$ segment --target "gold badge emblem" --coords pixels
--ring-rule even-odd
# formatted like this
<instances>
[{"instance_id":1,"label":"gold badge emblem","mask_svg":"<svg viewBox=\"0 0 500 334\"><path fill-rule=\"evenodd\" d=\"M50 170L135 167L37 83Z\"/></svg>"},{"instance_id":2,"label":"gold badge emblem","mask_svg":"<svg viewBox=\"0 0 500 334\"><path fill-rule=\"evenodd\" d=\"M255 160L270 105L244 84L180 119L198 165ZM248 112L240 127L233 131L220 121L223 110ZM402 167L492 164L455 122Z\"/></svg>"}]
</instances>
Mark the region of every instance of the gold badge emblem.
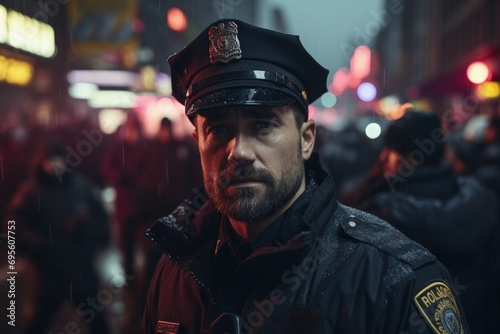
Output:
<instances>
[{"instance_id":1,"label":"gold badge emblem","mask_svg":"<svg viewBox=\"0 0 500 334\"><path fill-rule=\"evenodd\" d=\"M216 26L211 26L209 29L208 34L210 42L209 53L211 63L221 62L226 63L234 59L240 59L242 55L240 47L240 43L237 36L238 30L238 25L234 22L231 21L226 24L222 23Z\"/></svg>"},{"instance_id":2,"label":"gold badge emblem","mask_svg":"<svg viewBox=\"0 0 500 334\"><path fill-rule=\"evenodd\" d=\"M156 333L159 334L177 334L178 332L179 327L179 323L168 322L164 321L158 321L157 324L156 329Z\"/></svg>"},{"instance_id":3,"label":"gold badge emblem","mask_svg":"<svg viewBox=\"0 0 500 334\"><path fill-rule=\"evenodd\" d=\"M465 333L455 299L451 290L444 282L435 282L428 285L414 296L414 302L422 315L428 324L436 334L461 334Z\"/></svg>"}]
</instances>

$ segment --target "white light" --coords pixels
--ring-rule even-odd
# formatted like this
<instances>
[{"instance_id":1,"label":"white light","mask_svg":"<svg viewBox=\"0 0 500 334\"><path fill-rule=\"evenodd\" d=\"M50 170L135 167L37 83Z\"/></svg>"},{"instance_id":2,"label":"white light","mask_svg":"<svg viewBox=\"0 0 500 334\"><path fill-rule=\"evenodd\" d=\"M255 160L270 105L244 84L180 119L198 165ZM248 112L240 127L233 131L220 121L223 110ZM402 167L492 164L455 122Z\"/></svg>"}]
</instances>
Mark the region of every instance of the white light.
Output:
<instances>
[{"instance_id":1,"label":"white light","mask_svg":"<svg viewBox=\"0 0 500 334\"><path fill-rule=\"evenodd\" d=\"M102 132L107 134L111 134L115 133L119 126L124 123L127 117L124 111L120 109L102 109L98 115L98 120L100 128Z\"/></svg>"},{"instance_id":2,"label":"white light","mask_svg":"<svg viewBox=\"0 0 500 334\"><path fill-rule=\"evenodd\" d=\"M88 83L77 83L70 85L68 89L68 92L71 97L75 99L88 99L92 97L98 89L98 86L94 84Z\"/></svg>"},{"instance_id":3,"label":"white light","mask_svg":"<svg viewBox=\"0 0 500 334\"><path fill-rule=\"evenodd\" d=\"M93 95L88 101L89 106L93 108L132 108L134 105L134 101L136 97L134 93L127 91L104 91L96 91Z\"/></svg>"},{"instance_id":4,"label":"white light","mask_svg":"<svg viewBox=\"0 0 500 334\"><path fill-rule=\"evenodd\" d=\"M106 187L102 192L102 198L105 203L113 203L116 197L116 193L114 189L111 187Z\"/></svg>"},{"instance_id":5,"label":"white light","mask_svg":"<svg viewBox=\"0 0 500 334\"><path fill-rule=\"evenodd\" d=\"M49 58L53 57L56 53L55 34L53 27L47 24L0 5L0 42L5 43L13 47L42 57Z\"/></svg>"},{"instance_id":6,"label":"white light","mask_svg":"<svg viewBox=\"0 0 500 334\"><path fill-rule=\"evenodd\" d=\"M362 101L369 102L373 100L376 97L377 91L376 87L371 83L369 82L365 82L361 84L360 84L357 90L357 94L358 96Z\"/></svg>"},{"instance_id":7,"label":"white light","mask_svg":"<svg viewBox=\"0 0 500 334\"><path fill-rule=\"evenodd\" d=\"M130 87L136 85L139 79L139 74L134 72L124 71L96 70L73 70L68 73L67 77L68 83L93 83L100 86L125 87Z\"/></svg>"},{"instance_id":8,"label":"white light","mask_svg":"<svg viewBox=\"0 0 500 334\"><path fill-rule=\"evenodd\" d=\"M0 43L5 43L8 39L7 20L7 10L4 6L0 5Z\"/></svg>"},{"instance_id":9,"label":"white light","mask_svg":"<svg viewBox=\"0 0 500 334\"><path fill-rule=\"evenodd\" d=\"M476 61L469 65L467 69L467 76L469 80L473 83L478 84L480 84L486 81L490 75L490 71L488 67L484 62L480 61Z\"/></svg>"},{"instance_id":10,"label":"white light","mask_svg":"<svg viewBox=\"0 0 500 334\"><path fill-rule=\"evenodd\" d=\"M329 108L334 107L337 101L337 97L333 94L329 92L327 92L323 94L321 98L321 103L322 103L324 107Z\"/></svg>"},{"instance_id":11,"label":"white light","mask_svg":"<svg viewBox=\"0 0 500 334\"><path fill-rule=\"evenodd\" d=\"M366 126L365 131L365 133L367 137L371 139L375 139L379 137L381 133L381 128L379 124L375 123L370 123Z\"/></svg>"}]
</instances>

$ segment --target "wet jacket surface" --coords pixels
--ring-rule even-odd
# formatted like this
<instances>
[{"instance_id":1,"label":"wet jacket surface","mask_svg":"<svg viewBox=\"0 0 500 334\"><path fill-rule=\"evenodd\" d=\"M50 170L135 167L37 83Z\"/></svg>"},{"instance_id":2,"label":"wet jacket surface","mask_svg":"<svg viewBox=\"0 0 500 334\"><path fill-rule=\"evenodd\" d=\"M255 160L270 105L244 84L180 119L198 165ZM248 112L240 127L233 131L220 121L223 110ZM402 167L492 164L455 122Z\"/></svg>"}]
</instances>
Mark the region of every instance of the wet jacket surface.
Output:
<instances>
[{"instance_id":1,"label":"wet jacket surface","mask_svg":"<svg viewBox=\"0 0 500 334\"><path fill-rule=\"evenodd\" d=\"M460 292L460 296L473 333L491 333L500 330L500 316L496 305L499 298L498 280L500 279L499 267L493 264L493 240L497 218L495 195L472 177L455 177L452 170L446 166L429 166L416 169L413 175L407 178L407 184L400 184L400 188L393 192L381 192L362 204L360 208L383 218L401 231L427 248L448 268Z\"/></svg>"},{"instance_id":2,"label":"wet jacket surface","mask_svg":"<svg viewBox=\"0 0 500 334\"><path fill-rule=\"evenodd\" d=\"M318 157L314 155L306 164L307 173L315 179L318 185L310 200L300 205L292 205L272 243L258 248L239 264L226 281L216 289L213 278L218 276L214 269L218 254L222 217L214 211L205 193L201 191L185 202L172 214L158 221L148 234L165 253L159 263L151 285L142 324L142 333L167 333L174 328L180 333L236 333L215 320L223 313L237 314L240 318L239 331L245 333L469 333L449 274L433 255L383 221L373 216L339 204L336 199L333 179L320 165ZM449 328L449 332L439 332L439 327Z\"/></svg>"}]
</instances>

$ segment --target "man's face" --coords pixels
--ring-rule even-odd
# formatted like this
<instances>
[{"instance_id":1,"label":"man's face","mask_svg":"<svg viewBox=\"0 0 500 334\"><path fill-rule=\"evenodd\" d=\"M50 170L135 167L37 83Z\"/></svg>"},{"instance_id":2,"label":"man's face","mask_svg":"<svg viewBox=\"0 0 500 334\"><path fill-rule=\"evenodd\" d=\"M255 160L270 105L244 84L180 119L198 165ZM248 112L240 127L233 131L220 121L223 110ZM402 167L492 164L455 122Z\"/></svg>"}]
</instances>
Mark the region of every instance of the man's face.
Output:
<instances>
[{"instance_id":1,"label":"man's face","mask_svg":"<svg viewBox=\"0 0 500 334\"><path fill-rule=\"evenodd\" d=\"M232 219L244 222L258 222L275 214L286 205L290 205L304 188L304 159L308 159L310 155L309 146L314 144L314 123L310 121L303 124L312 124L308 127L303 125L301 130L297 128L293 112L290 107L259 107L238 107L228 108L197 116L195 120L195 137L198 143L201 159L205 186L218 211Z\"/></svg>"}]
</instances>

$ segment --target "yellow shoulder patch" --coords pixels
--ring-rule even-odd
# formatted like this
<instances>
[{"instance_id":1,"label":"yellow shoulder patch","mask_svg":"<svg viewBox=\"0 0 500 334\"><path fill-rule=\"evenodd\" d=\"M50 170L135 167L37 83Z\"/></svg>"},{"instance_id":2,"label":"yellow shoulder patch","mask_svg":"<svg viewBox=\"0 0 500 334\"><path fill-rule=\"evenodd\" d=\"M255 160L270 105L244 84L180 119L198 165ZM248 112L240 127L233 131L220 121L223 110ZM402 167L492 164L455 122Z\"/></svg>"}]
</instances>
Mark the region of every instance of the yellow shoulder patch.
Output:
<instances>
[{"instance_id":1,"label":"yellow shoulder patch","mask_svg":"<svg viewBox=\"0 0 500 334\"><path fill-rule=\"evenodd\" d=\"M436 334L461 334L465 333L454 296L450 288L443 282L433 282L425 287L414 296L414 301L421 314L428 324Z\"/></svg>"}]
</instances>

